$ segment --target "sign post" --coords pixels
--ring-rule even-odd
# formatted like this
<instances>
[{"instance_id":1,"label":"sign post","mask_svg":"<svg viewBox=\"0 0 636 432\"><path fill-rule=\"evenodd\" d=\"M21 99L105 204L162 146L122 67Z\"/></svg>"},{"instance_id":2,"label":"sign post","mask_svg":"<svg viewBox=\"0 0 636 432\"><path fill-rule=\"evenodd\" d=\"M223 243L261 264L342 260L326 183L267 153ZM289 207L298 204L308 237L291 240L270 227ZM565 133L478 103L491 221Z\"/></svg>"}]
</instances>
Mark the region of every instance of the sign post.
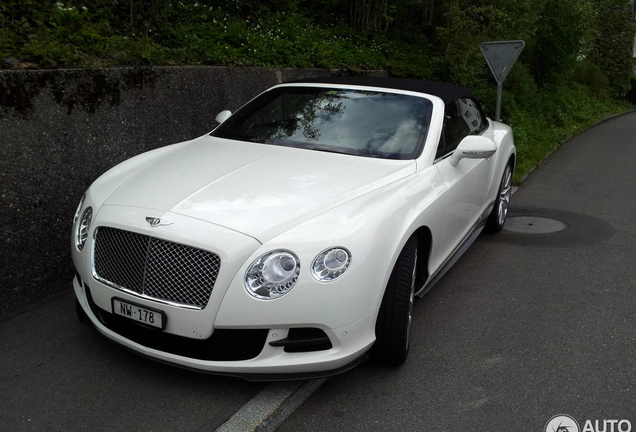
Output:
<instances>
[{"instance_id":1,"label":"sign post","mask_svg":"<svg viewBox=\"0 0 636 432\"><path fill-rule=\"evenodd\" d=\"M480 47L489 67L497 82L497 95L495 120L500 122L501 108L502 90L503 82L525 46L525 42L520 40L508 41L486 42L482 43Z\"/></svg>"}]
</instances>

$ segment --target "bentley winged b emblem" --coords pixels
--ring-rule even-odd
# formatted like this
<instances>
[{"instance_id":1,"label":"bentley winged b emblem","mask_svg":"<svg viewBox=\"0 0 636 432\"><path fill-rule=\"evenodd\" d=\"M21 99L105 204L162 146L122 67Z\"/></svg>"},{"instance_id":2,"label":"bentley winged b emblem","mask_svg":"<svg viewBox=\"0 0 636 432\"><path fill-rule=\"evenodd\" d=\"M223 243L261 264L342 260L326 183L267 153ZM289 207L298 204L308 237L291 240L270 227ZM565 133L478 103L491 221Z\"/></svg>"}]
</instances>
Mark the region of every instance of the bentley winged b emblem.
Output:
<instances>
[{"instance_id":1,"label":"bentley winged b emblem","mask_svg":"<svg viewBox=\"0 0 636 432\"><path fill-rule=\"evenodd\" d=\"M164 226L170 225L174 222L163 219L152 217L146 217L146 221L150 224L151 227Z\"/></svg>"}]
</instances>

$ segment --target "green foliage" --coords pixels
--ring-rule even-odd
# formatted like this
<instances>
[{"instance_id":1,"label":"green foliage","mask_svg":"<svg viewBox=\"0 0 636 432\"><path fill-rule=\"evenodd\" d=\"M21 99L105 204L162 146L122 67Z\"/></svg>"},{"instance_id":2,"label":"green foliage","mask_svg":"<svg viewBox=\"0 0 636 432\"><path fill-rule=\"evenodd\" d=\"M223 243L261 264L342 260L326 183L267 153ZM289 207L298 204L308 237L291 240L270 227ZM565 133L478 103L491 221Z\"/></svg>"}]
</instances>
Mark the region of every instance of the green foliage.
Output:
<instances>
[{"instance_id":1,"label":"green foliage","mask_svg":"<svg viewBox=\"0 0 636 432\"><path fill-rule=\"evenodd\" d=\"M632 75L630 78L630 88L626 95L626 100L630 103L636 105L636 76Z\"/></svg>"},{"instance_id":2,"label":"green foliage","mask_svg":"<svg viewBox=\"0 0 636 432\"><path fill-rule=\"evenodd\" d=\"M448 75L445 79L469 87L479 87L484 85L488 72L479 47L479 43L488 40L493 28L494 23L501 14L500 11L491 6L476 6L460 7L459 1L451 5L447 14L448 27L437 27L437 33L438 39L444 48L443 57L448 65Z\"/></svg>"},{"instance_id":3,"label":"green foliage","mask_svg":"<svg viewBox=\"0 0 636 432\"><path fill-rule=\"evenodd\" d=\"M430 51L426 38L420 35L419 37L411 37L406 40L398 39L394 39L387 42L383 39L372 42L375 48L385 53L386 62L378 67L390 70L392 75L398 77L427 79L430 80L435 79L440 75L437 71L440 67L439 60Z\"/></svg>"},{"instance_id":4,"label":"green foliage","mask_svg":"<svg viewBox=\"0 0 636 432\"><path fill-rule=\"evenodd\" d=\"M393 20L393 15L395 11L395 6L391 6L388 0L351 0L351 14L350 18L351 26L356 33L367 36L370 32L386 32L390 24Z\"/></svg>"},{"instance_id":5,"label":"green foliage","mask_svg":"<svg viewBox=\"0 0 636 432\"><path fill-rule=\"evenodd\" d=\"M608 95L608 79L604 74L602 70L598 65L587 60L584 60L577 63L572 73L572 77L574 81L585 86L597 97L603 97Z\"/></svg>"},{"instance_id":6,"label":"green foliage","mask_svg":"<svg viewBox=\"0 0 636 432\"><path fill-rule=\"evenodd\" d=\"M593 31L594 11L589 2L584 0L547 0L537 21L535 34L528 47L528 55L531 60L531 70L538 84L545 84L551 81L559 79L559 75L569 72L578 58L582 56Z\"/></svg>"},{"instance_id":7,"label":"green foliage","mask_svg":"<svg viewBox=\"0 0 636 432\"><path fill-rule=\"evenodd\" d=\"M125 3L113 2L111 8L102 0L88 6L79 0L75 6L52 2L47 9L35 8L22 19L34 24L11 23L12 30L0 27L0 52L4 58L11 57L36 63L52 58L59 66L86 67L113 65L154 65L197 64L255 66L380 68L385 66L392 41L361 38L352 33L347 25L318 26L311 17L297 13L273 11L275 3L298 4L293 0L278 2L258 2L253 14L246 14L251 2L227 2L232 5L230 10L195 2L176 2L169 0L132 0Z\"/></svg>"},{"instance_id":8,"label":"green foliage","mask_svg":"<svg viewBox=\"0 0 636 432\"><path fill-rule=\"evenodd\" d=\"M589 59L598 66L609 81L612 92L619 97L624 97L630 89L630 77L632 66L632 54L634 39L634 31L631 25L632 17L631 6L627 0L599 0L600 5L598 9L597 24L597 34L593 41Z\"/></svg>"}]
</instances>

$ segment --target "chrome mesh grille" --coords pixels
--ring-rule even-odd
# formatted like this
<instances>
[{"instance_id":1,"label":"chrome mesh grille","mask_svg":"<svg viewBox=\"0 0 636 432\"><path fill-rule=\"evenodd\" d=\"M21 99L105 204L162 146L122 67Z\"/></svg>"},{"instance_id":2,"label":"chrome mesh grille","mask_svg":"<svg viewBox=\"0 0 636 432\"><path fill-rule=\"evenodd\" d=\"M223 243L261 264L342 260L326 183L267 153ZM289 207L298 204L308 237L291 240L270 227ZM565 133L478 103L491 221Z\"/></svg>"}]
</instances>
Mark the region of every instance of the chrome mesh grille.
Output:
<instances>
[{"instance_id":1,"label":"chrome mesh grille","mask_svg":"<svg viewBox=\"0 0 636 432\"><path fill-rule=\"evenodd\" d=\"M107 227L99 227L96 232L93 257L94 275L99 281L116 288L123 288L153 298L201 308L206 307L220 268L220 259L218 255L208 251L128 231Z\"/></svg>"}]
</instances>

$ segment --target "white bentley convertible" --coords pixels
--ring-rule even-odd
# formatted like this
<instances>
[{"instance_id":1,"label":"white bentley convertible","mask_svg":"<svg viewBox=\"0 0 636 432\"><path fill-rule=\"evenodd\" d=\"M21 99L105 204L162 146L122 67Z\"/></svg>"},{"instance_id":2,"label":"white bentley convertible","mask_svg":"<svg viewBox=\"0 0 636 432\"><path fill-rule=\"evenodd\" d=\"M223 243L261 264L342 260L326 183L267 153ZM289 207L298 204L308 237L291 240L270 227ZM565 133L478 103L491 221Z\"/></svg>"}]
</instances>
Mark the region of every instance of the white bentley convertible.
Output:
<instances>
[{"instance_id":1,"label":"white bentley convertible","mask_svg":"<svg viewBox=\"0 0 636 432\"><path fill-rule=\"evenodd\" d=\"M382 364L399 365L407 359L413 298L425 294L483 230L501 231L507 215L516 153L510 127L486 118L478 102L465 89L445 84L382 78L331 78L282 84L265 91L235 112L224 111L216 118L221 124L209 135L144 153L114 167L91 185L78 206L73 225L72 256L76 272L73 283L80 320L91 324L104 336L142 355L183 367L257 380L316 377L342 372L370 356Z\"/></svg>"}]
</instances>

